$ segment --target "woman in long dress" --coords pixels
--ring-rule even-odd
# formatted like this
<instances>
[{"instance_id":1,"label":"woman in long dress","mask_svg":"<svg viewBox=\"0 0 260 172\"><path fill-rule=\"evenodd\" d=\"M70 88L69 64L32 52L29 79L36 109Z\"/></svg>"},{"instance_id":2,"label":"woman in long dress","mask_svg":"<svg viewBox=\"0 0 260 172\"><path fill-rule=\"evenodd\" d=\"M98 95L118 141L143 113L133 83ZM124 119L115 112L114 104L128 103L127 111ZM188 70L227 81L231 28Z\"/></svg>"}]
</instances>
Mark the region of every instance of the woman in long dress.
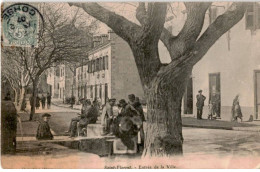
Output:
<instances>
[{"instance_id":1,"label":"woman in long dress","mask_svg":"<svg viewBox=\"0 0 260 172\"><path fill-rule=\"evenodd\" d=\"M239 95L238 95L234 98L232 108L232 121L237 121L239 117L241 120L242 123L242 117L243 117L241 109L239 102Z\"/></svg>"}]
</instances>

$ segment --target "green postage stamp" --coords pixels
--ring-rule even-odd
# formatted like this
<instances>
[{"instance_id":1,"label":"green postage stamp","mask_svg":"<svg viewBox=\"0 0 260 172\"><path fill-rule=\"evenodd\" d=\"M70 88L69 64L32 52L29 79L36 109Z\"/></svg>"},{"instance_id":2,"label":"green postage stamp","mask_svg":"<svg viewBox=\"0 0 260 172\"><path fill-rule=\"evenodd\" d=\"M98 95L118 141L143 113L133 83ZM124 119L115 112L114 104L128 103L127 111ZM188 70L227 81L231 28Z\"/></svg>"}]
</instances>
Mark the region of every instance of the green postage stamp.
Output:
<instances>
[{"instance_id":1,"label":"green postage stamp","mask_svg":"<svg viewBox=\"0 0 260 172\"><path fill-rule=\"evenodd\" d=\"M38 37L39 23L40 23L39 19L42 19L42 15L40 13L37 8L31 5L23 3L16 3L3 8L4 9L2 15L2 42L4 46L9 46L30 47L37 47L38 45Z\"/></svg>"}]
</instances>

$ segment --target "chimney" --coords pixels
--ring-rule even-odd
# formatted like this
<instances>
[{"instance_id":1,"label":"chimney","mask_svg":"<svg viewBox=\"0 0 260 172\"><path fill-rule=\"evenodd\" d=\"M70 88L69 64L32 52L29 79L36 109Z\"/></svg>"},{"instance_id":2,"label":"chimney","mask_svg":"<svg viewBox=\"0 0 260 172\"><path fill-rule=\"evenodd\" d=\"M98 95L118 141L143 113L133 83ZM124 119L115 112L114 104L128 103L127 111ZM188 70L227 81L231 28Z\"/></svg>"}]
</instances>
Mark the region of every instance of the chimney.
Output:
<instances>
[{"instance_id":1,"label":"chimney","mask_svg":"<svg viewBox=\"0 0 260 172\"><path fill-rule=\"evenodd\" d=\"M114 39L117 35L115 34L113 30L109 30L108 33L108 40L110 41Z\"/></svg>"},{"instance_id":2,"label":"chimney","mask_svg":"<svg viewBox=\"0 0 260 172\"><path fill-rule=\"evenodd\" d=\"M106 34L102 34L101 37L102 42L101 40L102 44L104 44L108 42L108 35Z\"/></svg>"},{"instance_id":3,"label":"chimney","mask_svg":"<svg viewBox=\"0 0 260 172\"><path fill-rule=\"evenodd\" d=\"M93 39L93 46L95 47L99 45L101 41L101 36L94 36Z\"/></svg>"}]
</instances>

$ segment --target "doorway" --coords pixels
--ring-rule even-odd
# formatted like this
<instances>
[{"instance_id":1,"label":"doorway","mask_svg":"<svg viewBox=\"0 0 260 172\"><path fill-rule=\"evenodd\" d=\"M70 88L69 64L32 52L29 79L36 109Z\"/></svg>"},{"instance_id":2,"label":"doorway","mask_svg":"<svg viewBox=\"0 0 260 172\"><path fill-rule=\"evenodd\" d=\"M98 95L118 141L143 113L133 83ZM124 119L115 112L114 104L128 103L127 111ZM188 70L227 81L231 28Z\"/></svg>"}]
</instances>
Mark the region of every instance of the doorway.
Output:
<instances>
[{"instance_id":1,"label":"doorway","mask_svg":"<svg viewBox=\"0 0 260 172\"><path fill-rule=\"evenodd\" d=\"M255 119L258 120L260 115L260 70L255 70L254 73L254 103L255 115Z\"/></svg>"},{"instance_id":2,"label":"doorway","mask_svg":"<svg viewBox=\"0 0 260 172\"><path fill-rule=\"evenodd\" d=\"M220 119L221 107L221 90L220 77L220 73L210 73L209 76L209 103L211 102L213 106L214 112L218 119L219 117Z\"/></svg>"},{"instance_id":3,"label":"doorway","mask_svg":"<svg viewBox=\"0 0 260 172\"><path fill-rule=\"evenodd\" d=\"M193 114L193 81L191 76L190 78L187 85L184 95L184 114Z\"/></svg>"}]
</instances>

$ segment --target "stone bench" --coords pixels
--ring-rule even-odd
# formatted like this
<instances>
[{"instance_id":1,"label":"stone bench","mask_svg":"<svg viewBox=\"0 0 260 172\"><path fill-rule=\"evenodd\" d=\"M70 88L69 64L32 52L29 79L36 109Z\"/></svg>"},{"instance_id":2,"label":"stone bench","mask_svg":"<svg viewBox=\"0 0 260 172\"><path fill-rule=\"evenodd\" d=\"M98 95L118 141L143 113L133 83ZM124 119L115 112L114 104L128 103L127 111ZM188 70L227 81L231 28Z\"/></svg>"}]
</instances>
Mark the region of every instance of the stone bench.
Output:
<instances>
[{"instance_id":1,"label":"stone bench","mask_svg":"<svg viewBox=\"0 0 260 172\"><path fill-rule=\"evenodd\" d=\"M101 124L97 124L99 123L95 124L88 124L87 129L87 137L93 137L100 136L102 135L103 127L102 128Z\"/></svg>"}]
</instances>

